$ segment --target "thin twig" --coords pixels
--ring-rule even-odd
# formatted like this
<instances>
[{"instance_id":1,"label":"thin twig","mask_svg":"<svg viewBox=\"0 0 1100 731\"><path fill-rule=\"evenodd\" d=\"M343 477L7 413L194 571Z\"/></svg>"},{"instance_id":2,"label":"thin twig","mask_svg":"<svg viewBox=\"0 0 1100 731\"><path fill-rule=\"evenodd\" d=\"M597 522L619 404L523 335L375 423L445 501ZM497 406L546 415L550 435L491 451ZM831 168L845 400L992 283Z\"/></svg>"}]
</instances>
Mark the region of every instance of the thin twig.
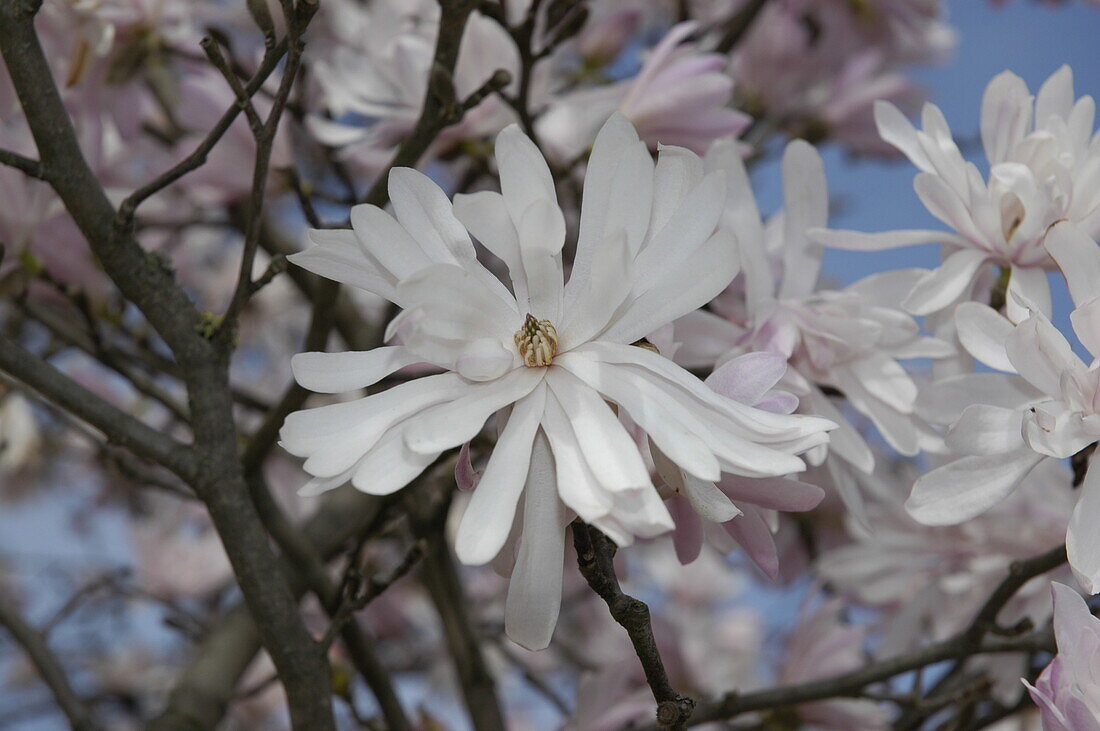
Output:
<instances>
[{"instance_id":1,"label":"thin twig","mask_svg":"<svg viewBox=\"0 0 1100 731\"><path fill-rule=\"evenodd\" d=\"M11 634L15 640L24 650L53 694L56 701L74 729L81 731L97 731L100 727L94 720L85 702L76 694L59 662L47 645L45 637L24 620L17 610L9 602L6 597L0 594L0 622Z\"/></svg>"},{"instance_id":2,"label":"thin twig","mask_svg":"<svg viewBox=\"0 0 1100 731\"><path fill-rule=\"evenodd\" d=\"M597 529L577 519L572 524L573 541L578 557L578 568L592 590L604 600L612 616L627 632L644 671L647 682L658 705L656 716L660 728L681 729L692 716L695 706L694 700L675 691L671 685L652 631L649 608L645 603L624 593L619 584L613 564L616 546L609 538Z\"/></svg>"}]
</instances>

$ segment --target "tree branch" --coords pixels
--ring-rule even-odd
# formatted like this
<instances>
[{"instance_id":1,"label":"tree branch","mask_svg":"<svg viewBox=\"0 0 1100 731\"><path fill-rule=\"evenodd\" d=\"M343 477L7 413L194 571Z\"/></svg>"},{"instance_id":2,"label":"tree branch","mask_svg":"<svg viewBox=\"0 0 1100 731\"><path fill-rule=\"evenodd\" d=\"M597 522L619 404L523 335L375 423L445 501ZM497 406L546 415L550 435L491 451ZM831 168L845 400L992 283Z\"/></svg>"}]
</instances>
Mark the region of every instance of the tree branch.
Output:
<instances>
[{"instance_id":1,"label":"tree branch","mask_svg":"<svg viewBox=\"0 0 1100 731\"><path fill-rule=\"evenodd\" d=\"M609 538L597 529L577 519L572 524L573 539L578 557L578 569L593 591L605 601L613 618L627 631L643 669L649 686L658 705L656 715L659 726L663 728L681 729L692 716L696 701L678 693L671 686L652 631L649 608L645 603L622 592L613 565L616 546Z\"/></svg>"},{"instance_id":2,"label":"tree branch","mask_svg":"<svg viewBox=\"0 0 1100 731\"><path fill-rule=\"evenodd\" d=\"M72 726L76 731L97 731L100 727L93 719L89 709L81 698L76 694L59 662L47 646L45 637L25 621L19 613L1 593L0 595L0 625L4 626L27 654Z\"/></svg>"},{"instance_id":3,"label":"tree branch","mask_svg":"<svg viewBox=\"0 0 1100 731\"><path fill-rule=\"evenodd\" d=\"M191 449L159 431L147 425L98 396L8 338L0 335L0 369L32 388L52 403L73 414L105 434L109 442L128 449L145 458L161 464L185 480L194 479L195 466Z\"/></svg>"},{"instance_id":4,"label":"tree branch","mask_svg":"<svg viewBox=\"0 0 1100 731\"><path fill-rule=\"evenodd\" d=\"M443 632L473 726L480 731L504 730L505 726L495 690L495 683L482 654L478 636L472 625L465 595L444 529L445 509L450 501L453 481L441 486L425 485L420 489L404 488L404 504L415 533L425 544L420 577L440 617Z\"/></svg>"}]
</instances>

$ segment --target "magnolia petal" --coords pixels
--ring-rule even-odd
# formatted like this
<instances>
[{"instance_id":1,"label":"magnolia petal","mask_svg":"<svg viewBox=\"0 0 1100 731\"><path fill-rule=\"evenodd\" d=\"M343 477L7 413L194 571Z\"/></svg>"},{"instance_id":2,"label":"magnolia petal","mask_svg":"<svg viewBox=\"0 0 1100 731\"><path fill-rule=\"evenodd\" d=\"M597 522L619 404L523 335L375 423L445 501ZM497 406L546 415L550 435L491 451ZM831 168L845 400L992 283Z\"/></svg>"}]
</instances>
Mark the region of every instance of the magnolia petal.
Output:
<instances>
[{"instance_id":1,"label":"magnolia petal","mask_svg":"<svg viewBox=\"0 0 1100 731\"><path fill-rule=\"evenodd\" d=\"M982 98L980 127L982 140L987 159L991 165L1004 161L1030 130L1032 111L1032 98L1023 79L1007 70L992 78L987 86Z\"/></svg>"},{"instance_id":2,"label":"magnolia petal","mask_svg":"<svg viewBox=\"0 0 1100 731\"><path fill-rule=\"evenodd\" d=\"M1066 546L1069 563L1080 586L1091 595L1100 593L1100 533L1097 529L1097 518L1100 514L1100 469L1091 465L1080 488L1081 492L1071 517L1066 538Z\"/></svg>"},{"instance_id":3,"label":"magnolia petal","mask_svg":"<svg viewBox=\"0 0 1100 731\"><path fill-rule=\"evenodd\" d=\"M604 487L613 491L651 486L649 474L635 443L618 418L599 394L567 371L555 368L547 377L549 386L568 418L588 465Z\"/></svg>"},{"instance_id":4,"label":"magnolia petal","mask_svg":"<svg viewBox=\"0 0 1100 731\"><path fill-rule=\"evenodd\" d=\"M1022 434L1023 411L1019 409L1009 409L983 404L974 404L966 408L959 419L948 431L946 438L946 444L953 453L965 455L1001 455L1019 449L1026 449Z\"/></svg>"},{"instance_id":5,"label":"magnolia petal","mask_svg":"<svg viewBox=\"0 0 1100 731\"><path fill-rule=\"evenodd\" d=\"M743 514L726 494L717 488L714 483L700 480L685 473L683 477L683 493L690 502L694 510L702 517L713 522L723 523L737 516Z\"/></svg>"},{"instance_id":6,"label":"magnolia petal","mask_svg":"<svg viewBox=\"0 0 1100 731\"><path fill-rule=\"evenodd\" d=\"M1096 242L1070 221L1060 221L1050 228L1044 240L1045 247L1064 275L1074 304L1078 306L1100 297L1100 249Z\"/></svg>"},{"instance_id":7,"label":"magnolia petal","mask_svg":"<svg viewBox=\"0 0 1100 731\"><path fill-rule=\"evenodd\" d=\"M808 237L819 244L832 248L857 251L878 251L908 246L937 243L963 245L969 244L963 238L949 232L930 230L901 230L873 233L868 233L851 230L811 228L807 232Z\"/></svg>"},{"instance_id":8,"label":"magnolia petal","mask_svg":"<svg viewBox=\"0 0 1100 731\"><path fill-rule=\"evenodd\" d=\"M1045 457L1030 450L1021 449L1008 454L994 455L967 456L931 471L917 480L905 506L910 515L921 524L933 526L954 525L976 517L1008 496Z\"/></svg>"},{"instance_id":9,"label":"magnolia petal","mask_svg":"<svg viewBox=\"0 0 1100 731\"><path fill-rule=\"evenodd\" d=\"M732 359L718 367L703 381L709 386L719 393L746 405L755 405L773 388L787 371L787 359L781 354L769 351L760 351L746 354Z\"/></svg>"},{"instance_id":10,"label":"magnolia petal","mask_svg":"<svg viewBox=\"0 0 1100 731\"><path fill-rule=\"evenodd\" d=\"M941 263L940 267L928 273L917 283L901 305L914 315L927 315L947 307L963 295L972 282L982 264L987 260L988 256L985 252L974 249L964 249L952 253Z\"/></svg>"},{"instance_id":11,"label":"magnolia petal","mask_svg":"<svg viewBox=\"0 0 1100 731\"><path fill-rule=\"evenodd\" d=\"M354 351L334 353L320 352L298 353L291 358L291 366L295 379L304 389L319 393L340 393L370 386L387 377L399 369L418 362L418 356L402 346L386 346L367 351Z\"/></svg>"},{"instance_id":12,"label":"magnolia petal","mask_svg":"<svg viewBox=\"0 0 1100 731\"><path fill-rule=\"evenodd\" d=\"M535 439L525 489L523 528L519 552L509 583L505 609L505 629L508 637L529 650L540 650L548 647L560 611L565 547L565 510L557 494L554 464L546 438L540 433Z\"/></svg>"},{"instance_id":13,"label":"magnolia petal","mask_svg":"<svg viewBox=\"0 0 1100 731\"><path fill-rule=\"evenodd\" d=\"M803 140L795 139L787 145L782 158L782 174L784 193L784 275L779 294L780 299L803 297L811 293L817 280L823 254L821 245L810 240L805 233L808 229L826 226L828 216L828 194L823 163L815 148Z\"/></svg>"},{"instance_id":14,"label":"magnolia petal","mask_svg":"<svg viewBox=\"0 0 1100 731\"><path fill-rule=\"evenodd\" d=\"M502 376L515 366L518 366L518 359L514 351L510 351L504 347L498 339L488 338L478 338L465 347L455 361L455 371L465 378L474 381L486 381L495 379Z\"/></svg>"},{"instance_id":15,"label":"magnolia petal","mask_svg":"<svg viewBox=\"0 0 1100 731\"><path fill-rule=\"evenodd\" d=\"M498 554L506 542L521 493L527 479L532 457L532 447L544 410L546 388L541 383L533 392L516 404L494 448L484 471L460 521L455 540L456 557L465 565L481 565L490 561Z\"/></svg>"},{"instance_id":16,"label":"magnolia petal","mask_svg":"<svg viewBox=\"0 0 1100 731\"><path fill-rule=\"evenodd\" d=\"M730 537L745 550L751 560L772 580L777 580L779 570L778 553L771 531L757 509L748 506L743 514L723 524Z\"/></svg>"},{"instance_id":17,"label":"magnolia petal","mask_svg":"<svg viewBox=\"0 0 1100 731\"><path fill-rule=\"evenodd\" d=\"M918 143L916 130L912 124L896 106L884 100L879 100L874 102L873 113L877 129L881 138L904 154L915 166L924 171L932 170L932 165Z\"/></svg>"},{"instance_id":18,"label":"magnolia petal","mask_svg":"<svg viewBox=\"0 0 1100 731\"><path fill-rule=\"evenodd\" d=\"M747 502L762 508L793 512L804 512L814 508L825 498L825 491L820 487L790 478L747 478L734 475L724 475L718 487L737 503Z\"/></svg>"},{"instance_id":19,"label":"magnolia petal","mask_svg":"<svg viewBox=\"0 0 1100 731\"><path fill-rule=\"evenodd\" d=\"M498 410L515 402L527 395L542 381L543 375L539 368L519 368L494 381L473 384L464 396L426 411L416 417L405 432L405 442L412 450L422 453L438 453L459 445L477 435L488 418Z\"/></svg>"},{"instance_id":20,"label":"magnolia petal","mask_svg":"<svg viewBox=\"0 0 1100 731\"><path fill-rule=\"evenodd\" d=\"M397 221L417 243L431 262L448 262L473 261L476 255L467 231L455 217L451 202L439 186L426 175L412 168L398 166L390 171L388 181L391 201Z\"/></svg>"},{"instance_id":21,"label":"magnolia petal","mask_svg":"<svg viewBox=\"0 0 1100 731\"><path fill-rule=\"evenodd\" d=\"M1010 321L988 306L977 302L963 302L954 311L957 335L962 345L972 356L991 368L1011 373L1016 372L1008 357L1005 345L1014 328Z\"/></svg>"}]
</instances>

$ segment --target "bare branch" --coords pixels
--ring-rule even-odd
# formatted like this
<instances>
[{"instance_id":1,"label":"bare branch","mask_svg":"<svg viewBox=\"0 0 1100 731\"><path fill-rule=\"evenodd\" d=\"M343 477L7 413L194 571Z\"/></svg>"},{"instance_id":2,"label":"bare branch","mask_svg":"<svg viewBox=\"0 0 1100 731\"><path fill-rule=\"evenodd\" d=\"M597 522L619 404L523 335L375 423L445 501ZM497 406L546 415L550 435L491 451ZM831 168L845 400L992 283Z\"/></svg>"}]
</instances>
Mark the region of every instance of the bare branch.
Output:
<instances>
[{"instance_id":1,"label":"bare branch","mask_svg":"<svg viewBox=\"0 0 1100 731\"><path fill-rule=\"evenodd\" d=\"M682 729L693 713L696 701L678 693L671 686L652 631L649 609L645 603L624 593L620 587L613 564L616 547L614 543L596 528L587 525L578 519L572 523L573 542L577 552L580 572L594 592L605 601L613 618L627 631L643 669L649 686L658 705L656 716L661 728Z\"/></svg>"},{"instance_id":2,"label":"bare branch","mask_svg":"<svg viewBox=\"0 0 1100 731\"><path fill-rule=\"evenodd\" d=\"M90 711L83 700L76 694L58 660L47 646L45 637L24 620L19 613L1 593L0 596L0 622L11 634L15 640L24 650L53 694L55 699L74 729L78 731L97 731L100 727L93 719Z\"/></svg>"},{"instance_id":3,"label":"bare branch","mask_svg":"<svg viewBox=\"0 0 1100 731\"><path fill-rule=\"evenodd\" d=\"M190 448L138 420L77 383L45 361L37 357L6 337L0 335L0 369L32 388L48 400L83 420L105 434L110 442L160 464L186 480L194 479L194 467Z\"/></svg>"}]
</instances>

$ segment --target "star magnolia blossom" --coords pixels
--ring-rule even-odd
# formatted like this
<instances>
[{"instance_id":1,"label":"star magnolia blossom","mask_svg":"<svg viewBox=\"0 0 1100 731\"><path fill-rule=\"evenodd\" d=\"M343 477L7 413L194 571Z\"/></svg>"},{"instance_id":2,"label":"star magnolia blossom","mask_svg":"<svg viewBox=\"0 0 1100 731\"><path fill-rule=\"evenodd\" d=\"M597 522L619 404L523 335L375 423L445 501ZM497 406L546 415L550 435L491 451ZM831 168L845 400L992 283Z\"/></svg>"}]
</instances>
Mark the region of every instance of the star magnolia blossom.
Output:
<instances>
[{"instance_id":1,"label":"star magnolia blossom","mask_svg":"<svg viewBox=\"0 0 1100 731\"><path fill-rule=\"evenodd\" d=\"M560 603L564 529L570 510L623 544L673 527L636 445L608 402L618 405L673 463L711 488L724 472L755 477L783 475L805 469L797 453L826 442L827 420L765 412L721 396L669 360L632 342L711 300L738 271L732 236L719 222L726 190L721 174L703 175L698 159L683 149L661 155L656 164L628 120L615 114L597 136L588 166L575 260L566 284L561 254L566 231L551 174L537 147L513 125L497 137L496 152L502 191L458 196L453 205L434 183L413 169L395 169L389 177L394 216L368 204L352 209L352 231L312 231L313 248L292 257L303 268L381 295L404 309L388 329L404 342L366 352L300 354L292 362L297 381L310 390L334 393L370 386L407 364L427 362L445 370L365 398L291 414L281 431L282 443L315 478L302 491L312 495L348 482L371 494L390 494L404 486L444 452L472 439L493 413L507 419L456 534L456 554L466 564L486 564L506 545L516 516L523 530L505 614L509 635L529 648L547 646ZM511 290L478 262L468 231L507 266Z\"/></svg>"},{"instance_id":2,"label":"star magnolia blossom","mask_svg":"<svg viewBox=\"0 0 1100 731\"><path fill-rule=\"evenodd\" d=\"M558 98L538 122L539 137L545 141L554 157L569 162L585 150L601 126L616 109L630 119L643 139L654 149L660 143L679 145L701 153L716 139L739 136L752 121L745 113L727 107L734 90L734 81L722 72L729 60L721 54L701 53L695 45L684 41L698 28L698 23L687 21L673 27L647 57L640 71L632 79L571 93Z\"/></svg>"},{"instance_id":3,"label":"star magnolia blossom","mask_svg":"<svg viewBox=\"0 0 1100 731\"><path fill-rule=\"evenodd\" d=\"M438 3L433 0L382 0L370 3L346 2L323 3L318 21L329 33L332 41L309 47L314 60L313 68L326 106L336 118L335 122L315 114L307 118L310 130L319 141L340 148L343 154L373 170L392 159L392 147L409 134L416 123L428 87L440 14ZM482 86L501 67L518 77L519 57L515 45L501 25L475 11L471 14L463 34L454 73L455 92L462 100ZM497 96L491 96L464 115L463 121L446 129L435 147L445 147L458 140L494 134L515 118ZM368 125L347 117L348 112L372 120Z\"/></svg>"},{"instance_id":4,"label":"star magnolia blossom","mask_svg":"<svg viewBox=\"0 0 1100 731\"><path fill-rule=\"evenodd\" d=\"M1046 236L1047 249L1064 272L1076 307L1070 318L1079 339L1094 357L1091 365L1082 362L1064 336L1037 310L1018 325L980 303L965 303L956 309L956 324L961 342L973 356L988 366L1019 376L1007 377L1002 374L972 374L937 383L931 391L943 391L932 399L942 402L968 392L955 406L959 411L943 421L951 423L946 444L960 458L924 475L915 483L907 507L916 520L931 525L954 524L976 516L1006 497L1044 458L1066 459L1100 439L1100 326L1100 253L1095 242L1068 221L1056 224ZM1100 534L1095 530L1094 517L1100 513L1100 470L1089 469L1067 532L1067 550L1072 569L1083 587L1091 593L1100 593ZM1025 311L1028 303L1017 303Z\"/></svg>"},{"instance_id":5,"label":"star magnolia blossom","mask_svg":"<svg viewBox=\"0 0 1100 731\"><path fill-rule=\"evenodd\" d=\"M870 234L848 231L813 231L810 236L824 245L857 250L877 250L924 243L944 243L944 263L918 281L903 304L914 314L925 315L944 309L964 297L987 264L996 264L1010 272L1008 291L1036 305L1043 313L1050 313L1050 291L1044 268L1052 265L1042 242L1050 225L1063 218L1078 222L1089 235L1100 235L1100 135L1093 135L1095 104L1089 95L1074 101L1072 72L1065 66L1047 80L1033 99L1022 79L1007 71L992 79L982 99L981 136L991 170L986 182L976 166L965 161L939 108L925 104L921 131L917 131L894 106L882 101L875 105L875 118L881 136L903 153L922 171L914 180L914 189L930 213L953 228L955 232L909 230ZM1018 299L1009 296L1010 309Z\"/></svg>"},{"instance_id":6,"label":"star magnolia blossom","mask_svg":"<svg viewBox=\"0 0 1100 731\"><path fill-rule=\"evenodd\" d=\"M811 145L799 140L789 144L783 156L785 211L763 225L742 161L729 145L719 144L709 152L705 161L728 176L725 223L738 233L743 278L711 304L711 311L695 311L675 324L675 339L683 343L675 358L686 367L709 367L750 351L778 353L790 364L779 385L799 396L801 408L841 424L830 440L830 450L861 471L869 473L875 465L871 450L857 430L845 421L821 388L828 385L839 389L855 409L869 417L887 440L900 454L913 455L932 442L932 432L913 414L918 388L897 359L946 356L954 352L947 343L920 335L914 319L896 308L896 290L913 280L914 272L893 272L869 277L841 291L815 291L823 250L806 238L806 228L825 226L829 198L821 159ZM720 367L709 381L720 392L730 394L741 379L724 377ZM836 470L831 470L846 502L857 501L854 483ZM778 284L768 255L774 252L782 255L782 279ZM818 464L826 456L822 449L812 455Z\"/></svg>"},{"instance_id":7,"label":"star magnolia blossom","mask_svg":"<svg viewBox=\"0 0 1100 731\"><path fill-rule=\"evenodd\" d=\"M1042 715L1042 724L1045 731L1100 731L1100 620L1092 615L1087 605L1077 593L1065 585L1054 583L1052 589L1054 604L1054 631L1059 652L1038 678L1034 686L1023 680Z\"/></svg>"}]
</instances>

